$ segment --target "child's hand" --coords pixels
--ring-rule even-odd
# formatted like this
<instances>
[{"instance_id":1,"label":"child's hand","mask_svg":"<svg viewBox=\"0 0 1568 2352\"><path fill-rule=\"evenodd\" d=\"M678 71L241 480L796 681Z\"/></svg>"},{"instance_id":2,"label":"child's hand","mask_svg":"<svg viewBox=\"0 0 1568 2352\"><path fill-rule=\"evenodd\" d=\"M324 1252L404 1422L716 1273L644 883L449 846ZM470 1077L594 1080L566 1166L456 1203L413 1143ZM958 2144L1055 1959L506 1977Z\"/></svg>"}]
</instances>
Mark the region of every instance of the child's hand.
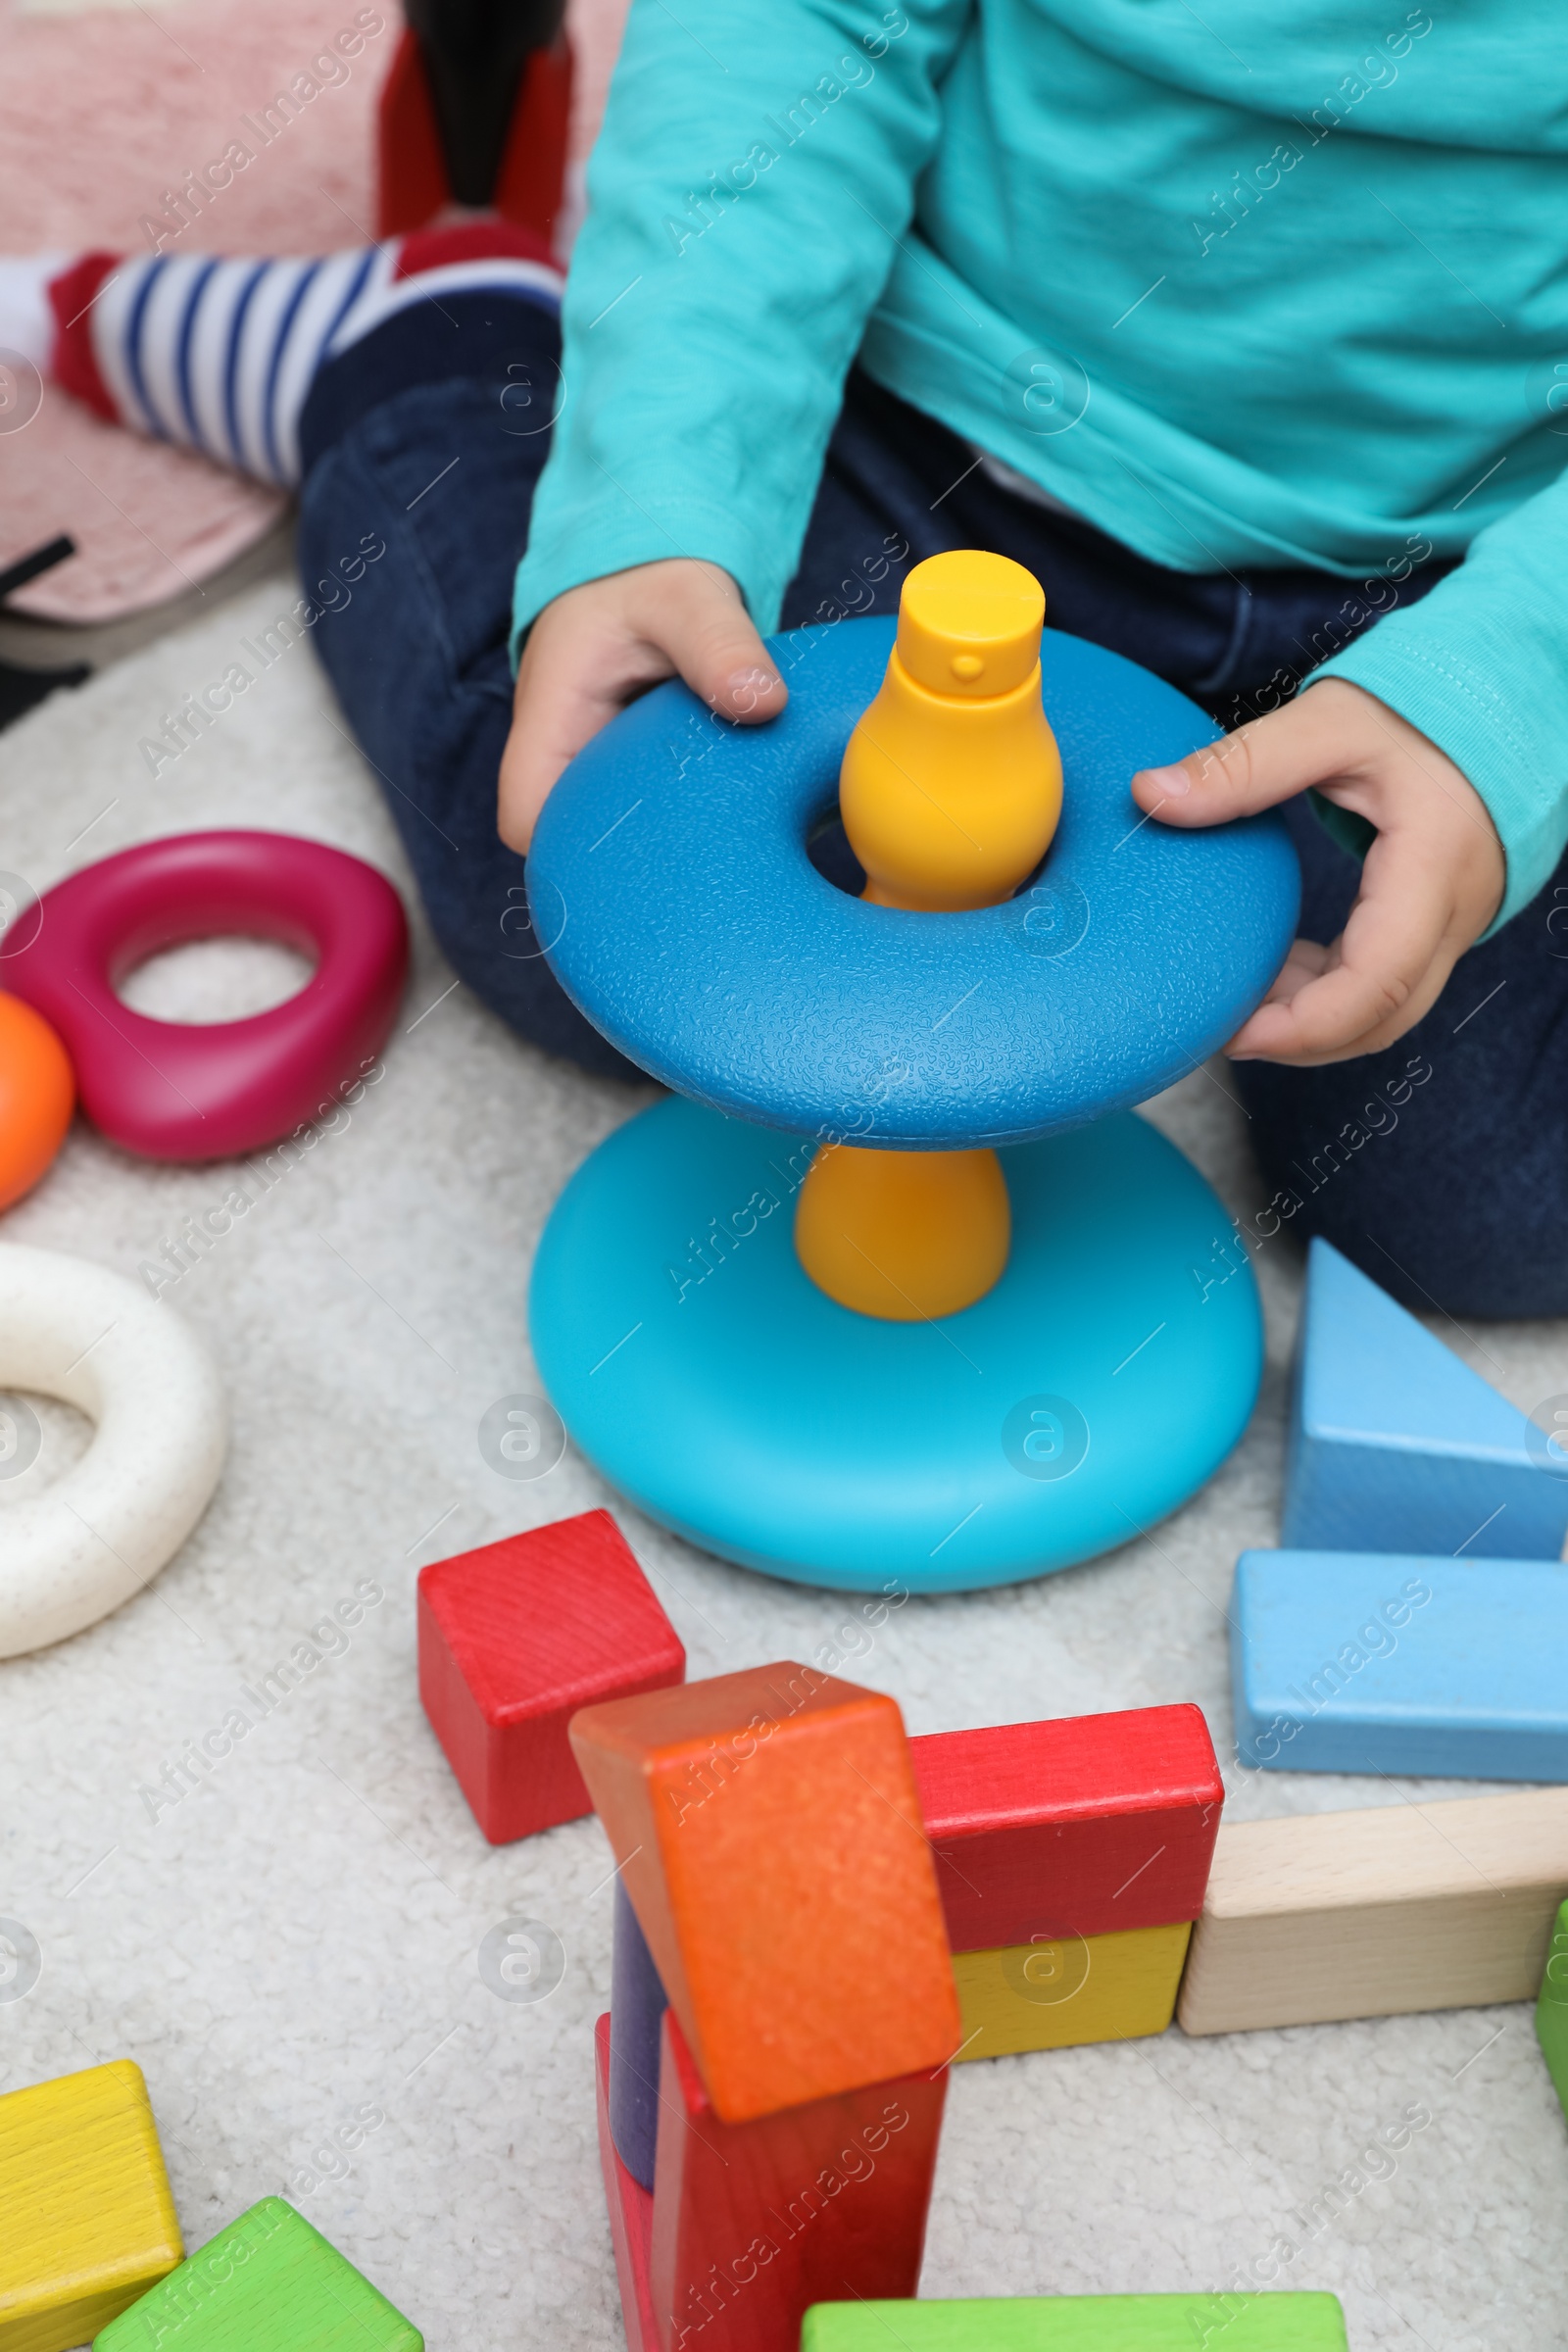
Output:
<instances>
[{"instance_id":1,"label":"child's hand","mask_svg":"<svg viewBox=\"0 0 1568 2352\"><path fill-rule=\"evenodd\" d=\"M526 852L540 809L566 763L627 704L654 685L676 674L712 709L731 720L759 722L782 710L788 696L730 576L714 564L680 558L642 565L589 582L564 593L540 612L527 641L516 680L513 722L500 770L499 830L508 847Z\"/></svg>"},{"instance_id":2,"label":"child's hand","mask_svg":"<svg viewBox=\"0 0 1568 2352\"><path fill-rule=\"evenodd\" d=\"M1255 812L1314 786L1330 801L1370 820L1378 835L1366 856L1361 886L1341 938L1327 947L1298 939L1261 1005L1226 1048L1233 1056L1315 1065L1374 1052L1394 1043L1432 1006L1457 959L1494 918L1505 886L1505 858L1487 808L1461 771L1424 736L1377 699L1343 679L1324 679L1290 705L1170 767L1146 769L1133 779L1133 795L1142 808L1167 825L1198 827Z\"/></svg>"}]
</instances>

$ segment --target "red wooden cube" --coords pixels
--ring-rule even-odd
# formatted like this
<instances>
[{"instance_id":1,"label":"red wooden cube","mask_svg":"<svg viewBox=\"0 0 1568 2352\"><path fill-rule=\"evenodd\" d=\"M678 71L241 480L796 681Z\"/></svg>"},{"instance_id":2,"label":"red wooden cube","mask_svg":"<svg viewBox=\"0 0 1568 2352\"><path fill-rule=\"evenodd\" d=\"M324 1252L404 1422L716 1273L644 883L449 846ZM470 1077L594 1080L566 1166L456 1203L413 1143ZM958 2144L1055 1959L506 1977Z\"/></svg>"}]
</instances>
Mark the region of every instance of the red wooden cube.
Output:
<instances>
[{"instance_id":1,"label":"red wooden cube","mask_svg":"<svg viewBox=\"0 0 1568 2352\"><path fill-rule=\"evenodd\" d=\"M685 1649L610 1513L600 1508L426 1566L418 1577L418 1661L420 1696L427 1716L487 1840L502 1844L588 1813L594 1808L567 1740L567 1722L583 1706L682 1683L686 1673Z\"/></svg>"}]
</instances>

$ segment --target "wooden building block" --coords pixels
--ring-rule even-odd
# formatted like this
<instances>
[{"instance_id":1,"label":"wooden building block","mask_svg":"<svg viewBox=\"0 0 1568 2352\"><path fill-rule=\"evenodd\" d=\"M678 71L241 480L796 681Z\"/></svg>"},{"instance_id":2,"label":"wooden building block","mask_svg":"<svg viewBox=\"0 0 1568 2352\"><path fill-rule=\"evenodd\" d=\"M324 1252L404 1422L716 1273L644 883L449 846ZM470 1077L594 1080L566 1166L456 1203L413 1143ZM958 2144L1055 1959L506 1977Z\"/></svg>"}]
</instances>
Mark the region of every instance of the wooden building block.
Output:
<instances>
[{"instance_id":1,"label":"wooden building block","mask_svg":"<svg viewBox=\"0 0 1568 2352\"><path fill-rule=\"evenodd\" d=\"M657 2174L653 2204L652 2297L662 2352L795 2352L807 2308L829 2295L912 2296L918 2278L949 2070L923 2071L733 2126L719 2120L703 2087L673 2013L664 2012Z\"/></svg>"},{"instance_id":2,"label":"wooden building block","mask_svg":"<svg viewBox=\"0 0 1568 2352\"><path fill-rule=\"evenodd\" d=\"M566 1738L569 1718L586 1704L680 1683L686 1674L684 1647L610 1512L599 1508L426 1566L417 1578L419 1696L486 1839L505 1843L590 1812L593 1806Z\"/></svg>"},{"instance_id":3,"label":"wooden building block","mask_svg":"<svg viewBox=\"0 0 1568 2352\"><path fill-rule=\"evenodd\" d=\"M1322 2292L1267 2291L1255 2294L1163 2294L940 2300L888 2304L846 2302L820 2304L808 2313L801 2336L801 2352L1200 2352L1207 2345L1215 2352L1348 2352L1343 2309L1336 2295Z\"/></svg>"},{"instance_id":4,"label":"wooden building block","mask_svg":"<svg viewBox=\"0 0 1568 2352\"><path fill-rule=\"evenodd\" d=\"M583 1710L571 1723L571 1741L660 1974L717 2115L733 2124L946 2062L960 2038L943 1913L899 1710L893 1699L786 1661Z\"/></svg>"},{"instance_id":5,"label":"wooden building block","mask_svg":"<svg viewBox=\"0 0 1568 2352\"><path fill-rule=\"evenodd\" d=\"M1558 2097L1568 2119L1568 1901L1564 1902L1557 1914L1536 2011L1537 2034Z\"/></svg>"},{"instance_id":6,"label":"wooden building block","mask_svg":"<svg viewBox=\"0 0 1568 2352\"><path fill-rule=\"evenodd\" d=\"M1189 2034L1200 2034L1530 1999L1541 1984L1555 1914L1568 1889L1568 1788L1550 1788L1483 1798L1290 1817L1222 1827L1201 1918L1195 1929L1178 2005L1178 2021Z\"/></svg>"},{"instance_id":7,"label":"wooden building block","mask_svg":"<svg viewBox=\"0 0 1568 2352\"><path fill-rule=\"evenodd\" d=\"M653 2191L657 2143L662 2019L667 2004L661 1980L622 1881L615 1883L612 1977L612 2051L609 2092L610 2131L618 2158L645 2192Z\"/></svg>"},{"instance_id":8,"label":"wooden building block","mask_svg":"<svg viewBox=\"0 0 1568 2352\"><path fill-rule=\"evenodd\" d=\"M270 2196L247 2210L96 2337L92 2352L160 2352L178 2333L178 2352L422 2352L423 2340L417 2329L284 2200Z\"/></svg>"},{"instance_id":9,"label":"wooden building block","mask_svg":"<svg viewBox=\"0 0 1568 2352\"><path fill-rule=\"evenodd\" d=\"M121 2060L0 2095L0 2352L64 2352L84 2342L182 2260L182 2240L142 2073L132 2061Z\"/></svg>"},{"instance_id":10,"label":"wooden building block","mask_svg":"<svg viewBox=\"0 0 1568 2352\"><path fill-rule=\"evenodd\" d=\"M620 2161L611 2127L610 2100L612 2037L612 2017L601 2016L595 2028L598 2140L621 2306L627 2352L659 2352L659 2336L652 2300L651 2270L653 2198Z\"/></svg>"},{"instance_id":11,"label":"wooden building block","mask_svg":"<svg viewBox=\"0 0 1568 2352\"><path fill-rule=\"evenodd\" d=\"M1089 1937L1071 1936L954 1955L964 2038L956 2057L963 2061L1162 2034L1171 2022L1192 1928L1187 1921Z\"/></svg>"},{"instance_id":12,"label":"wooden building block","mask_svg":"<svg viewBox=\"0 0 1568 2352\"><path fill-rule=\"evenodd\" d=\"M956 1952L1025 1943L1038 1935L1090 1936L1195 1919L1200 1912L1224 1793L1206 1721L1197 1705L1184 1704L920 1737L909 1743L926 1830L932 1841L952 1948Z\"/></svg>"},{"instance_id":13,"label":"wooden building block","mask_svg":"<svg viewBox=\"0 0 1568 2352\"><path fill-rule=\"evenodd\" d=\"M1568 1525L1568 1456L1545 1448L1560 1433L1540 1430L1320 1236L1312 1238L1293 1394L1282 1542L1286 1548L1558 1559Z\"/></svg>"},{"instance_id":14,"label":"wooden building block","mask_svg":"<svg viewBox=\"0 0 1568 2352\"><path fill-rule=\"evenodd\" d=\"M1238 1562L1230 1625L1238 1749L1244 1761L1266 1769L1494 1779L1521 1782L1568 1782L1568 1572L1554 1560L1452 1559L1356 1551L1246 1551Z\"/></svg>"}]
</instances>

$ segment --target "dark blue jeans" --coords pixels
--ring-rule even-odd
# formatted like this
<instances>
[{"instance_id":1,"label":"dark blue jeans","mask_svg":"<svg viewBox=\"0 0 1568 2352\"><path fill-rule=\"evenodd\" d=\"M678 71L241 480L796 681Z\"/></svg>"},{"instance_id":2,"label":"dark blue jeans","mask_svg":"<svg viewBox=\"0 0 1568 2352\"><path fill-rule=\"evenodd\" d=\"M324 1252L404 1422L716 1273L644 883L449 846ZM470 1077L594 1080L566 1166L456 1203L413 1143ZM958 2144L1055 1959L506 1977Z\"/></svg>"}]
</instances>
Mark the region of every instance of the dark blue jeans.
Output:
<instances>
[{"instance_id":1,"label":"dark blue jeans","mask_svg":"<svg viewBox=\"0 0 1568 2352\"><path fill-rule=\"evenodd\" d=\"M306 586L339 577L368 537L387 549L317 626L316 641L358 740L381 781L442 946L466 985L522 1036L602 1075L633 1074L559 991L527 923L523 862L495 834L495 780L512 711L508 641L513 576L549 440L560 347L554 317L524 301L469 294L403 313L322 371L306 410L300 549ZM1316 1071L1239 1064L1235 1076L1272 1205L1256 1223L1259 1236L1324 1234L1409 1306L1463 1315L1544 1316L1568 1310L1568 860L1553 886L1496 937L1464 957L1435 1009L1390 1052ZM1277 702L1370 616L1344 579L1309 569L1192 576L1150 564L1093 528L998 488L954 435L857 373L850 381L783 621L789 627L850 612L895 612L905 570L937 551L978 544L1012 556L1043 581L1052 624L1141 661L1229 725ZM1299 803L1287 812L1304 868L1303 933L1327 942L1342 928L1359 872ZM1379 600L1414 601L1442 575L1435 564L1376 586Z\"/></svg>"}]
</instances>

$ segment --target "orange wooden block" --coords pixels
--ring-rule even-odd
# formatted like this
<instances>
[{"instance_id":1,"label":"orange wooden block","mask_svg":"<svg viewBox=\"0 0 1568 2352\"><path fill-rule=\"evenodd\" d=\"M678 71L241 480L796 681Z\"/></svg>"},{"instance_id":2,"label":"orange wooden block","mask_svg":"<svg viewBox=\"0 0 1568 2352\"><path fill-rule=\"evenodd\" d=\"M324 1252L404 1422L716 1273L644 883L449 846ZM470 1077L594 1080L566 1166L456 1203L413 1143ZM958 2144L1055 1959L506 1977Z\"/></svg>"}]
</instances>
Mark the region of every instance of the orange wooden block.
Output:
<instances>
[{"instance_id":1,"label":"orange wooden block","mask_svg":"<svg viewBox=\"0 0 1568 2352\"><path fill-rule=\"evenodd\" d=\"M959 2018L934 1864L925 1836L900 1710L893 1699L788 1661L585 1708L572 1719L569 1738L662 1981L715 2113L733 2124L945 2063L960 2041Z\"/></svg>"}]
</instances>

